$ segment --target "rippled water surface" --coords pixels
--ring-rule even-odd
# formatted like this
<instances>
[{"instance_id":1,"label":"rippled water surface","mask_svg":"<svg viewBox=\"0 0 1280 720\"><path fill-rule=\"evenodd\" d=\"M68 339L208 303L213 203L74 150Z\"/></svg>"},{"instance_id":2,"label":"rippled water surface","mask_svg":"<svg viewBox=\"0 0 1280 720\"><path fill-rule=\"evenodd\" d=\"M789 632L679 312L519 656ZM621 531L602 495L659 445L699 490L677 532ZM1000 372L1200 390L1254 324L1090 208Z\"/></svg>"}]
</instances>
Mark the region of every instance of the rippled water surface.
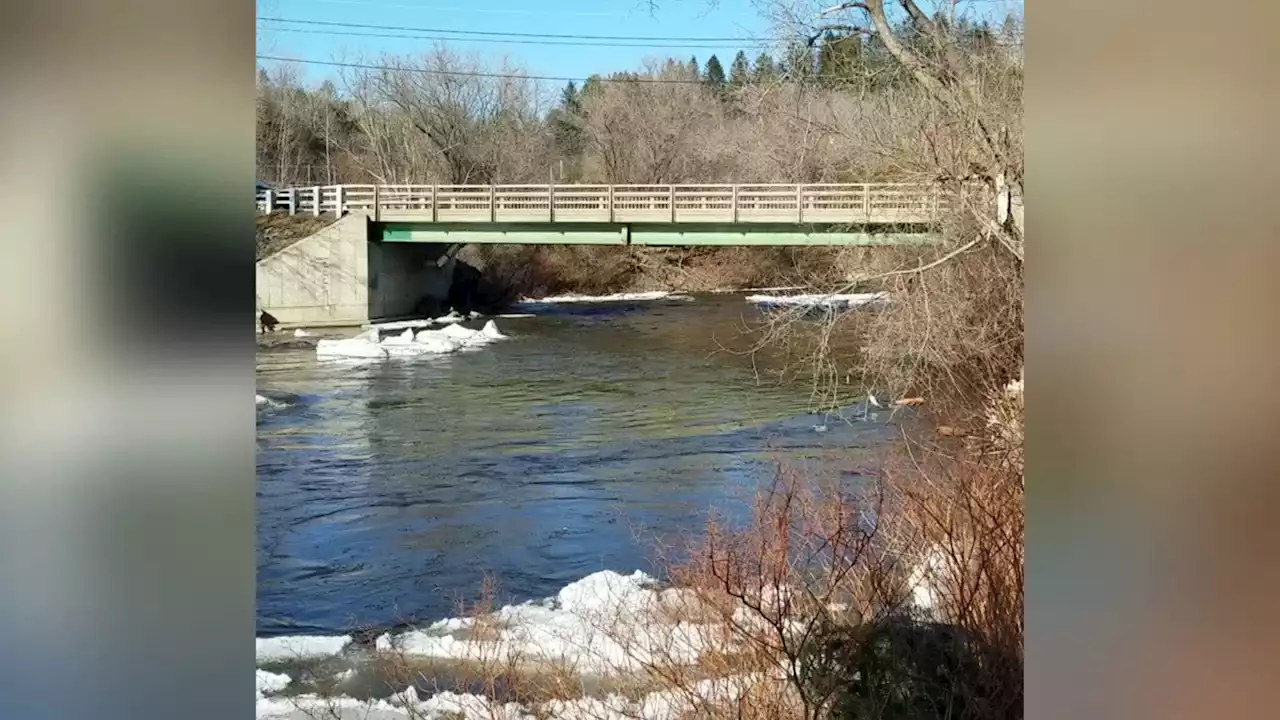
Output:
<instances>
[{"instance_id":1,"label":"rippled water surface","mask_svg":"<svg viewBox=\"0 0 1280 720\"><path fill-rule=\"evenodd\" d=\"M474 595L486 571L499 579L504 599L521 600L552 595L567 583L599 569L651 569L651 537L695 529L711 505L733 506L769 477L778 458L805 459L828 448L865 448L883 432L876 423L849 423L808 414L806 389L757 383L750 358L717 350L720 344L742 346L737 327L756 313L739 298L721 297L682 302L566 306L538 310L538 317L496 321L510 339L464 354L363 363L317 360L312 350L259 350L257 391L284 406L258 412L258 634L345 631L355 627L453 616L458 597Z\"/></svg>"}]
</instances>

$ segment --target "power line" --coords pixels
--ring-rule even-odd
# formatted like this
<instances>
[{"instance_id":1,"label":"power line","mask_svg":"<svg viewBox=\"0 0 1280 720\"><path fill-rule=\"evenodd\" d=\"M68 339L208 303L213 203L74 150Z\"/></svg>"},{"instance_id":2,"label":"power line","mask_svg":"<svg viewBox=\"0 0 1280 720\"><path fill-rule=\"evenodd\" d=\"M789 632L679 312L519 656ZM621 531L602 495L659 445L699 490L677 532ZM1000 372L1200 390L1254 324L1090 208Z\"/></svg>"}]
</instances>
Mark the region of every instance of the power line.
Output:
<instances>
[{"instance_id":1,"label":"power line","mask_svg":"<svg viewBox=\"0 0 1280 720\"><path fill-rule=\"evenodd\" d=\"M434 12L452 12L486 14L503 15L577 17L628 17L629 13L549 10L524 10L500 8L487 8L478 6L468 7L444 7L405 3L369 2L358 0L305 0L309 5L314 3L361 6L371 8L387 8L410 9Z\"/></svg>"},{"instance_id":2,"label":"power line","mask_svg":"<svg viewBox=\"0 0 1280 720\"><path fill-rule=\"evenodd\" d=\"M263 28L273 32L348 37L364 37L432 41L549 46L563 46L623 48L685 49L730 51L737 49L758 49L772 47L766 44L748 45L716 45L696 44L692 45L649 43L620 43L488 38L465 37L367 32L278 27Z\"/></svg>"},{"instance_id":3,"label":"power line","mask_svg":"<svg viewBox=\"0 0 1280 720\"><path fill-rule=\"evenodd\" d=\"M438 70L408 66L397 66L327 60L288 58L266 55L255 55L256 59L277 62L356 69L414 73L431 75L501 79L520 79L540 81L569 82L585 82L592 79L604 83L624 83L654 85L705 85L705 79L654 78L635 75L624 77L609 77L597 74L588 77L578 76L558 76L454 70ZM829 79L846 83L850 78L837 75L806 74L802 78L807 82L818 82Z\"/></svg>"},{"instance_id":4,"label":"power line","mask_svg":"<svg viewBox=\"0 0 1280 720\"><path fill-rule=\"evenodd\" d=\"M724 42L756 43L769 42L784 42L786 38L715 37L638 36L563 34L462 30L452 29L385 25L267 17L259 17L258 21L333 27L409 32L440 33L474 36L553 39L560 40L629 41ZM798 35L795 39L802 39Z\"/></svg>"},{"instance_id":5,"label":"power line","mask_svg":"<svg viewBox=\"0 0 1280 720\"><path fill-rule=\"evenodd\" d=\"M458 30L447 29L263 17L258 22L286 23L333 28L350 28L391 31L395 34L383 32L355 32L347 30L324 30L282 27L261 28L277 32L354 37L530 45L626 48L683 49L729 51L742 49L761 50L790 42L800 41L807 45L810 38L689 37L587 35ZM997 46L1011 45L1020 47L1022 42L1009 42L993 37L988 41ZM727 43L723 44L682 44L678 43ZM466 37L453 37L449 35L461 35ZM447 33L442 35L429 33Z\"/></svg>"},{"instance_id":6,"label":"power line","mask_svg":"<svg viewBox=\"0 0 1280 720\"><path fill-rule=\"evenodd\" d=\"M520 79L565 82L584 82L591 78L560 76L532 75L513 73L499 73L479 71L440 70L403 66L393 66L346 62L288 58L264 55L255 55L258 60L359 69L418 73L422 74L503 79ZM593 76L602 82L661 84L703 84L704 80L698 79L648 78L639 77L631 78L611 78L600 76Z\"/></svg>"}]
</instances>

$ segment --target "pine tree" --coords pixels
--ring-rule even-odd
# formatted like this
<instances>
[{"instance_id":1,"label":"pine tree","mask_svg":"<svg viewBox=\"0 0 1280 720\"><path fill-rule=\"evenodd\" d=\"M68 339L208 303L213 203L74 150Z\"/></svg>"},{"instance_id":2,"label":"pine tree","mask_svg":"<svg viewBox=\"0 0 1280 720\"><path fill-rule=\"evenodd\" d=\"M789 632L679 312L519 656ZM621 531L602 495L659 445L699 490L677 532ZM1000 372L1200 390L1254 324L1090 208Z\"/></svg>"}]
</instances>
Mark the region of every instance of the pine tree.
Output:
<instances>
[{"instance_id":1,"label":"pine tree","mask_svg":"<svg viewBox=\"0 0 1280 720\"><path fill-rule=\"evenodd\" d=\"M825 36L818 54L818 73L826 84L838 84L857 80L862 75L862 39L856 35L832 33Z\"/></svg>"},{"instance_id":2,"label":"pine tree","mask_svg":"<svg viewBox=\"0 0 1280 720\"><path fill-rule=\"evenodd\" d=\"M709 87L718 92L723 89L726 83L725 73L721 64L717 57L713 54L708 60L705 67L704 80Z\"/></svg>"},{"instance_id":3,"label":"pine tree","mask_svg":"<svg viewBox=\"0 0 1280 720\"><path fill-rule=\"evenodd\" d=\"M549 116L554 142L564 155L573 160L584 151L586 137L582 125L582 98L586 88L579 92L574 82L570 81L563 90L561 96L561 104L550 112Z\"/></svg>"},{"instance_id":4,"label":"pine tree","mask_svg":"<svg viewBox=\"0 0 1280 720\"><path fill-rule=\"evenodd\" d=\"M689 65L688 66L691 77L695 80L701 79L700 70L700 66L696 56L692 56L689 61Z\"/></svg>"},{"instance_id":5,"label":"pine tree","mask_svg":"<svg viewBox=\"0 0 1280 720\"><path fill-rule=\"evenodd\" d=\"M760 85L767 85L776 82L780 73L772 57L768 53L762 52L755 61L752 78L753 82Z\"/></svg>"},{"instance_id":6,"label":"pine tree","mask_svg":"<svg viewBox=\"0 0 1280 720\"><path fill-rule=\"evenodd\" d=\"M739 51L732 62L730 70L728 82L730 87L735 88L741 88L750 82L751 76L749 63L744 51Z\"/></svg>"},{"instance_id":7,"label":"pine tree","mask_svg":"<svg viewBox=\"0 0 1280 720\"><path fill-rule=\"evenodd\" d=\"M581 96L576 87L575 82L569 81L566 87L563 89L561 97L561 106L564 110L577 114L580 110Z\"/></svg>"},{"instance_id":8,"label":"pine tree","mask_svg":"<svg viewBox=\"0 0 1280 720\"><path fill-rule=\"evenodd\" d=\"M603 79L597 74L593 74L586 79L581 90L578 94L579 102L588 97L593 96L597 96L603 92Z\"/></svg>"}]
</instances>

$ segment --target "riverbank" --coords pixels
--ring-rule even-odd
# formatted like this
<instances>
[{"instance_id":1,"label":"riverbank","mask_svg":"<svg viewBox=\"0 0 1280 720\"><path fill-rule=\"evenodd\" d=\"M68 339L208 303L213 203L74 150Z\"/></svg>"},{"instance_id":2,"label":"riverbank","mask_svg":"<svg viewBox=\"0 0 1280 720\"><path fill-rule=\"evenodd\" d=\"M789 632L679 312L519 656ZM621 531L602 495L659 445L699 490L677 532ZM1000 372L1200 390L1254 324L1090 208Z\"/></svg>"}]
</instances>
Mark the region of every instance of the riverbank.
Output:
<instances>
[{"instance_id":1,"label":"riverbank","mask_svg":"<svg viewBox=\"0 0 1280 720\"><path fill-rule=\"evenodd\" d=\"M525 297L570 294L601 295L616 293L663 291L687 293L731 292L766 287L827 286L842 283L853 274L870 266L868 248L782 247L664 248L573 246L471 246L461 251L460 258L480 269L487 279Z\"/></svg>"}]
</instances>

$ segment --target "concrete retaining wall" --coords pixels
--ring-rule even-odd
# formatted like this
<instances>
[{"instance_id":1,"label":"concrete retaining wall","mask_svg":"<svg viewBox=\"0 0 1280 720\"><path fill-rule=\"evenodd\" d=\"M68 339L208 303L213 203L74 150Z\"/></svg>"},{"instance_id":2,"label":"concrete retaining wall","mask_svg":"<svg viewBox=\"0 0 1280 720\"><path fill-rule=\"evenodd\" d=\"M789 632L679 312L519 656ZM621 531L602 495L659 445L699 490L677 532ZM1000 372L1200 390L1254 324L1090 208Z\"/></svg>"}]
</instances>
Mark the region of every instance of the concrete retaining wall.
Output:
<instances>
[{"instance_id":1,"label":"concrete retaining wall","mask_svg":"<svg viewBox=\"0 0 1280 720\"><path fill-rule=\"evenodd\" d=\"M369 221L365 215L349 215L320 231L258 262L256 269L256 290L259 309L265 309L285 325L359 325L369 321L368 247L369 243Z\"/></svg>"},{"instance_id":2,"label":"concrete retaining wall","mask_svg":"<svg viewBox=\"0 0 1280 720\"><path fill-rule=\"evenodd\" d=\"M443 302L448 296L455 261L448 245L371 242L370 220L362 213L343 217L331 225L258 262L256 269L257 309L269 311L284 326L357 326L373 321L412 316L425 296Z\"/></svg>"}]
</instances>

